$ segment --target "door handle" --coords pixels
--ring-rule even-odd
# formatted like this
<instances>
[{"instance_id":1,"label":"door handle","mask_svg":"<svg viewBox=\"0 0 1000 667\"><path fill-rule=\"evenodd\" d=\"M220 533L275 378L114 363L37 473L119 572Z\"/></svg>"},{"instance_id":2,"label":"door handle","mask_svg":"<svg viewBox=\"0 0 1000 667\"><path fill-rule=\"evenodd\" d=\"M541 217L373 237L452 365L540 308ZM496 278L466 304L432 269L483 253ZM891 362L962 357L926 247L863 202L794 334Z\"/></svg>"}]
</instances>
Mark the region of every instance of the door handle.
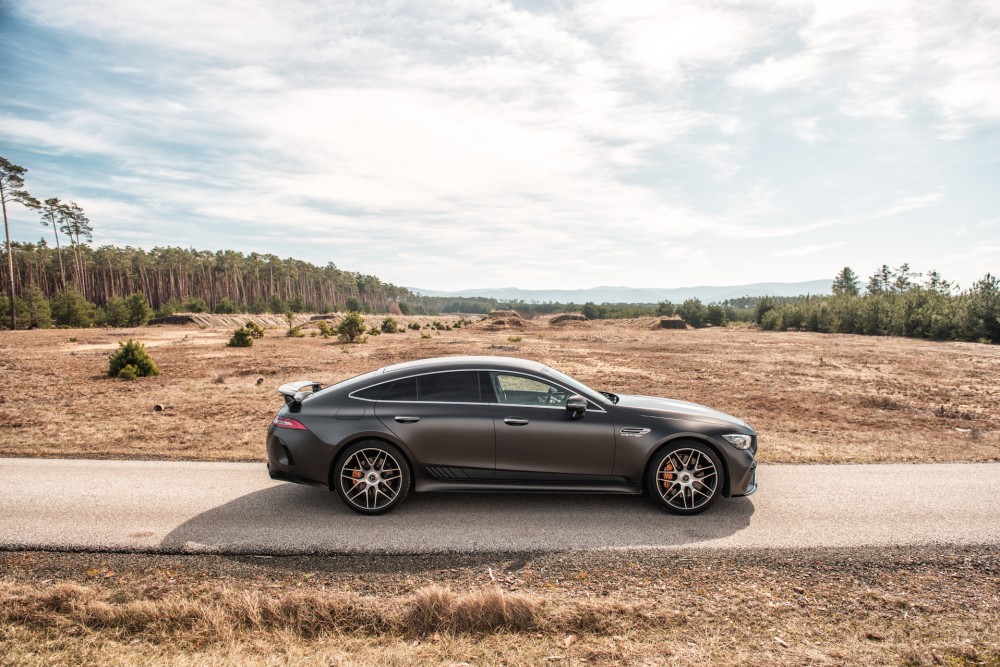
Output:
<instances>
[{"instance_id":1,"label":"door handle","mask_svg":"<svg viewBox=\"0 0 1000 667\"><path fill-rule=\"evenodd\" d=\"M517 417L508 417L503 420L506 424L514 426L521 426L529 424L529 420Z\"/></svg>"},{"instance_id":2,"label":"door handle","mask_svg":"<svg viewBox=\"0 0 1000 667\"><path fill-rule=\"evenodd\" d=\"M420 421L420 418L418 416L402 415L398 415L394 417L396 422L401 423L415 423Z\"/></svg>"}]
</instances>

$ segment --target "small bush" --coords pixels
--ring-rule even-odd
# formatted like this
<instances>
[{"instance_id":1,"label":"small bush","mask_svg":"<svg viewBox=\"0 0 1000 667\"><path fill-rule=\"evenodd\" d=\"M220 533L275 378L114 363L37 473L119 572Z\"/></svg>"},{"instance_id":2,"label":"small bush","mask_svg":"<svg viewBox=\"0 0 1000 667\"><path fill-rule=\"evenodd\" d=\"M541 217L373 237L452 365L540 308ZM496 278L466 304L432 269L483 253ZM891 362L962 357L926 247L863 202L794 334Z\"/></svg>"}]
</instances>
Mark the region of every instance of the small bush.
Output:
<instances>
[{"instance_id":1,"label":"small bush","mask_svg":"<svg viewBox=\"0 0 1000 667\"><path fill-rule=\"evenodd\" d=\"M233 331L233 333L227 345L229 347L252 347L255 336L252 331L246 327L242 327Z\"/></svg>"},{"instance_id":2,"label":"small bush","mask_svg":"<svg viewBox=\"0 0 1000 667\"><path fill-rule=\"evenodd\" d=\"M131 364L128 364L120 369L117 376L120 379L130 381L136 380L139 376L137 367Z\"/></svg>"},{"instance_id":3,"label":"small bush","mask_svg":"<svg viewBox=\"0 0 1000 667\"><path fill-rule=\"evenodd\" d=\"M383 319L383 320L380 326L380 332L390 334L399 332L399 326L397 321L392 317L387 317Z\"/></svg>"},{"instance_id":4,"label":"small bush","mask_svg":"<svg viewBox=\"0 0 1000 667\"><path fill-rule=\"evenodd\" d=\"M301 338L305 336L301 329L301 326L296 325L289 328L285 335L288 337Z\"/></svg>"},{"instance_id":5,"label":"small bush","mask_svg":"<svg viewBox=\"0 0 1000 667\"><path fill-rule=\"evenodd\" d=\"M335 331L326 320L319 320L317 324L318 324L319 332L323 338L327 339L334 335Z\"/></svg>"},{"instance_id":6,"label":"small bush","mask_svg":"<svg viewBox=\"0 0 1000 667\"><path fill-rule=\"evenodd\" d=\"M246 323L244 328L249 331L252 338L257 339L262 339L265 334L264 328L254 321L251 320Z\"/></svg>"},{"instance_id":7,"label":"small bush","mask_svg":"<svg viewBox=\"0 0 1000 667\"><path fill-rule=\"evenodd\" d=\"M126 343L121 343L118 349L110 358L108 376L113 377L120 377L123 370L129 365L133 368L136 377L155 376L159 374L159 370L149 355L143 343L129 339ZM131 375L133 371L128 369L125 375Z\"/></svg>"},{"instance_id":8,"label":"small bush","mask_svg":"<svg viewBox=\"0 0 1000 667\"><path fill-rule=\"evenodd\" d=\"M336 329L338 337L341 341L352 343L361 341L358 340L365 330L365 324L364 320L360 314L356 312L349 312L340 322Z\"/></svg>"},{"instance_id":9,"label":"small bush","mask_svg":"<svg viewBox=\"0 0 1000 667\"><path fill-rule=\"evenodd\" d=\"M420 330L421 327L420 327L419 323L413 322L412 322L406 327L412 330Z\"/></svg>"},{"instance_id":10,"label":"small bush","mask_svg":"<svg viewBox=\"0 0 1000 667\"><path fill-rule=\"evenodd\" d=\"M520 342L522 341L522 337L520 336L512 336L508 337L508 342Z\"/></svg>"},{"instance_id":11,"label":"small bush","mask_svg":"<svg viewBox=\"0 0 1000 667\"><path fill-rule=\"evenodd\" d=\"M377 327L373 325L369 328L368 333L368 335L375 336L381 335L381 330Z\"/></svg>"},{"instance_id":12,"label":"small bush","mask_svg":"<svg viewBox=\"0 0 1000 667\"><path fill-rule=\"evenodd\" d=\"M424 339L428 339L432 338L432 337L430 333L421 333L421 338Z\"/></svg>"}]
</instances>

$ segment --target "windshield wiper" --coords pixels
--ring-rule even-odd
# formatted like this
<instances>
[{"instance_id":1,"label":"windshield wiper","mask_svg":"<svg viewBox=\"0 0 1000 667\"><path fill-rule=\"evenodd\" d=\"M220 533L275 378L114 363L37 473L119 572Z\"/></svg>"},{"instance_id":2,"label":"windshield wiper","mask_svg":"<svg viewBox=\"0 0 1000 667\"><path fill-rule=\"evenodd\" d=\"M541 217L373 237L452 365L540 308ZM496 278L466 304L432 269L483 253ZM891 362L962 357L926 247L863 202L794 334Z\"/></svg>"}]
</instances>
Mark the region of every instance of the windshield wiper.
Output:
<instances>
[{"instance_id":1,"label":"windshield wiper","mask_svg":"<svg viewBox=\"0 0 1000 667\"><path fill-rule=\"evenodd\" d=\"M617 404L620 400L618 396L614 393L601 391L600 393L609 399L613 404Z\"/></svg>"}]
</instances>

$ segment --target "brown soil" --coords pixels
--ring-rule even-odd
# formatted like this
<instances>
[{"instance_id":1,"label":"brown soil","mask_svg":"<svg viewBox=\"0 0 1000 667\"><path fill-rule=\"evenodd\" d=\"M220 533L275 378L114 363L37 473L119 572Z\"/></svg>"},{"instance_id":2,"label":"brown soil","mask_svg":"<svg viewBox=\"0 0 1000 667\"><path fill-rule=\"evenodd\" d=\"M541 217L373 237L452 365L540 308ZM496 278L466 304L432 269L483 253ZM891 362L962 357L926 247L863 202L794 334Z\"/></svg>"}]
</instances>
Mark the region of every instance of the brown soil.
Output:
<instances>
[{"instance_id":1,"label":"brown soil","mask_svg":"<svg viewBox=\"0 0 1000 667\"><path fill-rule=\"evenodd\" d=\"M476 324L448 331L425 330L368 337L367 343L350 345L316 336L316 323L304 325L305 338L285 338L284 328L272 329L251 348L226 348L231 329L167 326L137 328L0 332L0 451L6 456L97 457L213 460L262 460L265 428L282 401L275 390L280 383L306 379L332 383L390 363L439 355L492 354L531 358L565 371L598 390L672 397L707 404L745 419L761 433L761 459L767 462L1000 461L1000 347L968 343L939 343L906 339L716 328L682 331L649 329L658 319L648 321L594 321L563 328L538 320L516 330L487 330ZM106 378L107 356L129 337L143 341L163 373L131 382ZM456 323L453 317L396 317L403 324ZM378 324L382 317L366 317L368 325Z\"/></svg>"}]
</instances>

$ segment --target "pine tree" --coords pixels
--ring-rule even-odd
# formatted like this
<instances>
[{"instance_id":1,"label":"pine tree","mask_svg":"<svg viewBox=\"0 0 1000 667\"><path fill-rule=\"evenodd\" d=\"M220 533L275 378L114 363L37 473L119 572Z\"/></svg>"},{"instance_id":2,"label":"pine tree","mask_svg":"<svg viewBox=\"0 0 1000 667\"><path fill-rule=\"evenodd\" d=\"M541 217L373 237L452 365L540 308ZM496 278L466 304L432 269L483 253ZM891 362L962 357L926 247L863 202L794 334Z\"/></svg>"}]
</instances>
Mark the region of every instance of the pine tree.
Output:
<instances>
[{"instance_id":1,"label":"pine tree","mask_svg":"<svg viewBox=\"0 0 1000 667\"><path fill-rule=\"evenodd\" d=\"M833 295L842 295L857 296L859 293L859 282L857 276L850 267L844 267L837 275L833 282L832 289Z\"/></svg>"},{"instance_id":2,"label":"pine tree","mask_svg":"<svg viewBox=\"0 0 1000 667\"><path fill-rule=\"evenodd\" d=\"M28 208L36 208L40 206L39 202L24 189L24 175L28 170L10 162L6 158L0 157L0 204L2 204L6 241L6 249L8 264L9 294L11 329L16 329L16 307L14 269L12 248L10 238L7 206L8 202L16 202Z\"/></svg>"}]
</instances>

